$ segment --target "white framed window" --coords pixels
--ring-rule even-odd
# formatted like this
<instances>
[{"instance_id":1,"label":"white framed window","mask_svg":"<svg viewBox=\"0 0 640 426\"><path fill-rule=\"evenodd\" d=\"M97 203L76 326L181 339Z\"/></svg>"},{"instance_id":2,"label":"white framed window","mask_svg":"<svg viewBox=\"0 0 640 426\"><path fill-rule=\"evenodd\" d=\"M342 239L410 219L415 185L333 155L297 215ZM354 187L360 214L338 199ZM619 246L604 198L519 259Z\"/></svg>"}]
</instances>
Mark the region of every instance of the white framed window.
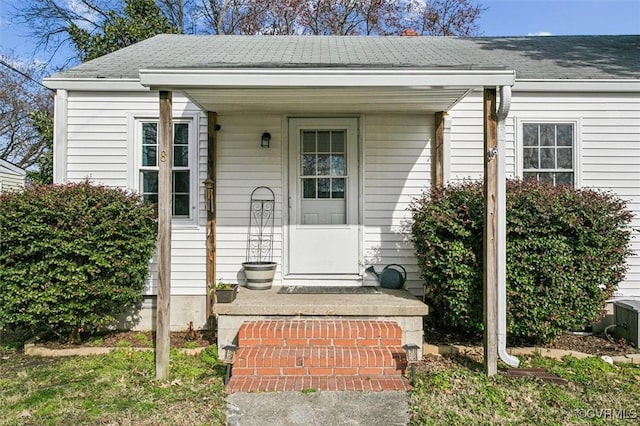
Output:
<instances>
[{"instance_id":1,"label":"white framed window","mask_svg":"<svg viewBox=\"0 0 640 426\"><path fill-rule=\"evenodd\" d=\"M578 152L579 152L578 133L579 123L573 120L559 121L543 121L528 120L521 121L519 127L520 133L518 154L521 173L521 177L525 180L531 179L556 185L564 185L579 186Z\"/></svg>"},{"instance_id":2,"label":"white framed window","mask_svg":"<svg viewBox=\"0 0 640 426\"><path fill-rule=\"evenodd\" d=\"M173 222L177 224L192 225L197 222L198 172L198 146L195 119L173 118L172 166L172 188L171 205ZM135 160L135 171L132 177L134 185L146 202L157 206L158 198L159 142L158 138L159 120L155 118L135 118Z\"/></svg>"}]
</instances>

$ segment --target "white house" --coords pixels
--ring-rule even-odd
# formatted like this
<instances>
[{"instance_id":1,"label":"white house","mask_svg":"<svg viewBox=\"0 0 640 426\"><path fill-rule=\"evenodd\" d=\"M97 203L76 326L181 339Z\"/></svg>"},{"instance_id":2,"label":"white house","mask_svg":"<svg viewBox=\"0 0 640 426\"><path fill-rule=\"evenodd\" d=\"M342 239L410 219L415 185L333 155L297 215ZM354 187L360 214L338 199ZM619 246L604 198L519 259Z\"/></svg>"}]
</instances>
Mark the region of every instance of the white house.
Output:
<instances>
[{"instance_id":1,"label":"white house","mask_svg":"<svg viewBox=\"0 0 640 426\"><path fill-rule=\"evenodd\" d=\"M0 193L8 191L13 191L23 189L25 184L26 171L19 167L5 160L0 159Z\"/></svg>"},{"instance_id":2,"label":"white house","mask_svg":"<svg viewBox=\"0 0 640 426\"><path fill-rule=\"evenodd\" d=\"M518 37L486 38L420 37L209 36L161 35L46 78L44 82L55 91L54 181L59 183L85 179L142 193L147 200L157 201L159 91L171 93L174 136L172 251L171 263L172 327L182 329L188 320L201 327L207 321L207 211L204 181L214 167L215 233L215 279L243 283L241 263L245 260L250 194L257 186L268 186L276 193L273 257L278 264L274 285L361 285L375 282L364 270L369 265L403 264L408 271L407 288L417 296L423 290L406 230L409 201L435 182L483 177L483 89L507 88L498 102L506 118L499 123L506 150L502 160L508 176L535 176L561 183L612 191L627 201L634 214L633 255L628 259L629 271L617 295L640 299L640 59L640 36ZM147 291L150 301L156 292L155 263ZM553 134L552 143L539 149L539 134ZM216 152L208 152L209 138L214 138ZM267 148L262 143L263 133L271 135Z\"/></svg>"}]
</instances>

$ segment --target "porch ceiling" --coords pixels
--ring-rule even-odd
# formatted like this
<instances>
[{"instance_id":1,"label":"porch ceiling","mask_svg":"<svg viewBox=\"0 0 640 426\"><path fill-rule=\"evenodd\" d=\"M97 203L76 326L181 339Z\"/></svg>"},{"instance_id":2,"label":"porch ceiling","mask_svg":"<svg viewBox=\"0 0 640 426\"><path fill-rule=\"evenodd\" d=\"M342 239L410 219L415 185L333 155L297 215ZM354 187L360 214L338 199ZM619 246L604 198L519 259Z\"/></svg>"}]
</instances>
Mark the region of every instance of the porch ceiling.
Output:
<instances>
[{"instance_id":1,"label":"porch ceiling","mask_svg":"<svg viewBox=\"0 0 640 426\"><path fill-rule=\"evenodd\" d=\"M430 88L426 87L416 88L361 88L330 87L328 88L240 88L187 89L183 90L186 95L205 110L223 112L237 112L248 111L290 113L347 113L370 112L420 112L431 113L449 110L469 92L470 88Z\"/></svg>"}]
</instances>

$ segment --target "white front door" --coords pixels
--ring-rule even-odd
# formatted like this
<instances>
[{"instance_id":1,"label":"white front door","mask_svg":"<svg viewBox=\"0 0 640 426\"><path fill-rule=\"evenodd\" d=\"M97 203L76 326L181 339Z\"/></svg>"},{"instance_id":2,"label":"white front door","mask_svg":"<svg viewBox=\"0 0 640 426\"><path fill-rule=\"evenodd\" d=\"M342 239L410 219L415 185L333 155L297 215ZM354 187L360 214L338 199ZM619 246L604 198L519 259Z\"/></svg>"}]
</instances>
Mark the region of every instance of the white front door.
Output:
<instances>
[{"instance_id":1,"label":"white front door","mask_svg":"<svg viewBox=\"0 0 640 426\"><path fill-rule=\"evenodd\" d=\"M288 273L294 275L359 275L359 224L358 199L359 195L358 172L358 120L354 118L290 118L289 123L289 261Z\"/></svg>"}]
</instances>

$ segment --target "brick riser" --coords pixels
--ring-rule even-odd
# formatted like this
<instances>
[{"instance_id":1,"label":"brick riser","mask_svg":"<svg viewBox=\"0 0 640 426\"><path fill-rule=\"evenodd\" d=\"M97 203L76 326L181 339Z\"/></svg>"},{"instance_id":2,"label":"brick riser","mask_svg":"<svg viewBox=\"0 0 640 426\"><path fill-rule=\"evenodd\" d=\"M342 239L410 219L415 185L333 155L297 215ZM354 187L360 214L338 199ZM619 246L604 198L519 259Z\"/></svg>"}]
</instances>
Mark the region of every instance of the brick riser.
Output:
<instances>
[{"instance_id":1,"label":"brick riser","mask_svg":"<svg viewBox=\"0 0 640 426\"><path fill-rule=\"evenodd\" d=\"M401 330L396 323L381 321L351 320L267 320L243 323L238 334L238 351L235 356L232 378L227 385L227 392L288 391L299 391L307 389L324 390L357 390L361 391L408 390L409 386L403 375L406 365L406 358L401 346Z\"/></svg>"}]
</instances>

